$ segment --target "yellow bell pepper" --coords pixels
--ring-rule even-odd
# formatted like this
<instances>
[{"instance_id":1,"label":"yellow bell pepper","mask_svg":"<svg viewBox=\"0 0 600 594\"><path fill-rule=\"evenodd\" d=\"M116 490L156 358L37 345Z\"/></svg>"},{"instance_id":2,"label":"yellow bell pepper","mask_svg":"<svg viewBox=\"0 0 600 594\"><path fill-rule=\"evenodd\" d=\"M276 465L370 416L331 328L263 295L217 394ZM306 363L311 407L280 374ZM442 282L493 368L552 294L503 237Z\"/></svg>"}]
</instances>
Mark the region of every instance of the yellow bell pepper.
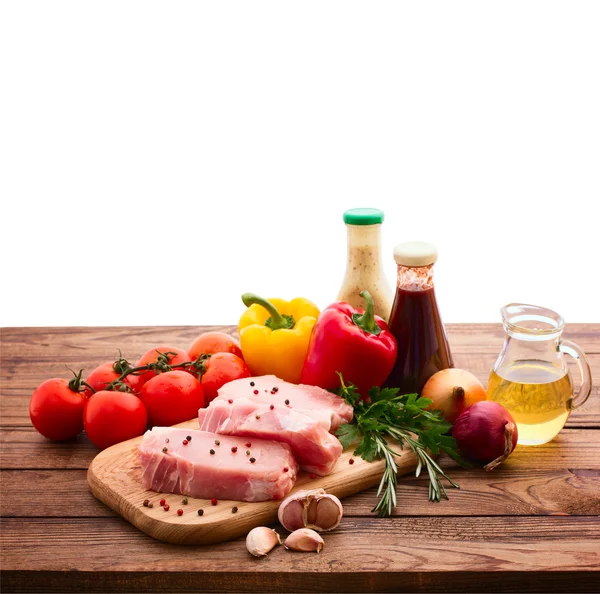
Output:
<instances>
[{"instance_id":1,"label":"yellow bell pepper","mask_svg":"<svg viewBox=\"0 0 600 594\"><path fill-rule=\"evenodd\" d=\"M309 299L296 298L288 302L282 299L275 298L267 300L250 293L242 295L243 302L248 308L241 316L238 327L243 355L246 363L255 376L273 374L286 381L294 383L299 382L312 331L320 311Z\"/></svg>"}]
</instances>

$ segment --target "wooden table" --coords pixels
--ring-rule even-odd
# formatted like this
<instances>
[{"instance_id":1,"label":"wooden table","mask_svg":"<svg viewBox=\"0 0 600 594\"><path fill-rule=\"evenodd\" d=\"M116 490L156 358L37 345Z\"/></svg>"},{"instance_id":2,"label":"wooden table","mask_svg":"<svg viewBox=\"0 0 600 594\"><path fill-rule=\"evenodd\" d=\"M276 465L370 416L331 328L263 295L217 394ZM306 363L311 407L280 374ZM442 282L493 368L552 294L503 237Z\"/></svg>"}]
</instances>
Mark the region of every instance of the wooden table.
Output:
<instances>
[{"instance_id":1,"label":"wooden table","mask_svg":"<svg viewBox=\"0 0 600 594\"><path fill-rule=\"evenodd\" d=\"M97 452L84 435L69 443L51 443L34 431L28 418L28 404L32 390L47 377L70 375L65 367L91 369L102 362L114 359L120 349L132 361L150 347L164 343L186 348L205 327L122 328L28 328L2 330L1 401L1 545L2 591L157 591L165 592L212 591L565 591L600 591L600 325L572 324L565 333L583 347L589 355L595 387L588 403L572 414L566 427L552 443L534 448L518 447L507 462L492 472L459 469L448 459L442 462L462 488L450 491L450 501L437 504L427 502L426 480L406 476L399 481L397 510L393 518L379 519L371 514L376 492L372 489L344 500L345 517L339 529L325 536L326 547L320 555L293 553L278 547L267 559L253 559L246 551L243 539L214 546L189 547L164 544L144 535L94 498L86 485L86 468ZM457 366L472 370L484 383L501 346L503 333L499 325L448 325L448 333ZM233 327L219 327L233 334Z\"/></svg>"}]
</instances>

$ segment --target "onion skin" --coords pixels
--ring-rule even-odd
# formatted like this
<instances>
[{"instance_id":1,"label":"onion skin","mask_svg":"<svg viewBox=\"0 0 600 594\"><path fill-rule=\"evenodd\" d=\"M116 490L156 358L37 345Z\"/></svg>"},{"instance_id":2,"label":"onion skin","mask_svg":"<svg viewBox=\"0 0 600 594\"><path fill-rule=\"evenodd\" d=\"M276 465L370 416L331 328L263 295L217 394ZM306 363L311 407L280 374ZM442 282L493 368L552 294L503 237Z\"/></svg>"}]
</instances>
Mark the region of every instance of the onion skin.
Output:
<instances>
[{"instance_id":1,"label":"onion skin","mask_svg":"<svg viewBox=\"0 0 600 594\"><path fill-rule=\"evenodd\" d=\"M453 424L463 411L476 402L486 400L487 396L486 390L476 376L466 370L455 368L449 368L440 371L431 376L423 388L421 396L433 401L428 409L439 410L447 421Z\"/></svg>"},{"instance_id":2,"label":"onion skin","mask_svg":"<svg viewBox=\"0 0 600 594\"><path fill-rule=\"evenodd\" d=\"M470 406L457 419L452 431L452 435L456 441L461 454L469 460L485 464L484 469L491 470L504 461L516 447L518 436L517 426L508 410L496 402L490 401L480 401Z\"/></svg>"}]
</instances>

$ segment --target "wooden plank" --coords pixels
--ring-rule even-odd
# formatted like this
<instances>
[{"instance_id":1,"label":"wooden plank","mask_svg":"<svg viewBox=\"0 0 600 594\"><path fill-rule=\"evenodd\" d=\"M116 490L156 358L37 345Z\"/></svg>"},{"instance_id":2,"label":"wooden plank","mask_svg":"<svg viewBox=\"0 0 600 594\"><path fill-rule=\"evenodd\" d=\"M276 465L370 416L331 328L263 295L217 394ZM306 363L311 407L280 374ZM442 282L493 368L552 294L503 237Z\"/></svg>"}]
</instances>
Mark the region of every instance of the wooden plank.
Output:
<instances>
[{"instance_id":1,"label":"wooden plank","mask_svg":"<svg viewBox=\"0 0 600 594\"><path fill-rule=\"evenodd\" d=\"M450 500L435 504L427 501L427 480L424 476L418 479L407 475L398 482L398 503L393 516L471 516L475 514L483 516L562 515L600 515L600 470L579 469L549 470L540 471L533 469L526 473L520 470L506 470L501 467L490 474L478 469L452 470L452 476L460 485L460 490L450 490ZM4 470L0 476L0 499L2 503L2 517L114 517L116 513L93 497L87 485L85 470ZM344 517L373 516L371 511L376 501L376 486L343 499ZM36 486L35 496L32 496L32 485Z\"/></svg>"},{"instance_id":2,"label":"wooden plank","mask_svg":"<svg viewBox=\"0 0 600 594\"><path fill-rule=\"evenodd\" d=\"M89 591L199 591L353 591L501 591L530 589L546 591L597 591L600 575L600 519L585 517L515 517L508 532L503 518L346 518L338 529L325 535L325 548L321 554L299 554L278 547L267 558L255 559L246 552L243 539L206 547L176 547L155 541L116 518L78 518L3 519L0 539L4 590L69 590L85 585ZM35 555L35 572L31 571L31 556Z\"/></svg>"},{"instance_id":3,"label":"wooden plank","mask_svg":"<svg viewBox=\"0 0 600 594\"><path fill-rule=\"evenodd\" d=\"M0 432L0 469L87 469L90 463L99 450L91 444L85 435L80 435L76 440L68 442L52 442L42 437L32 428L2 428ZM518 446L503 467L521 471L534 470L561 470L565 468L598 469L600 458L600 431L588 429L565 428L556 438L549 443L538 446ZM443 461L443 465L448 464L458 468L453 461Z\"/></svg>"},{"instance_id":4,"label":"wooden plank","mask_svg":"<svg viewBox=\"0 0 600 594\"><path fill-rule=\"evenodd\" d=\"M245 502L220 500L217 505L211 505L211 500L187 496L188 504L182 505L182 495L162 494L142 488L142 470L136 455L142 436L113 446L101 452L90 464L87 475L88 485L95 496L142 531L161 541L177 544L203 544L219 542L247 534L253 527L277 522L278 501ZM350 465L349 460L353 458L351 451L344 451L332 472L326 476L317 476L301 471L292 491L321 488L327 492L342 498L378 484L384 471L384 460L368 463L358 457ZM399 476L414 471L417 466L417 457L411 450L404 450L395 458ZM197 428L197 419L175 426L183 428ZM167 512L159 506L159 502L163 497L171 508ZM142 506L142 502L147 499L154 504L152 508ZM204 513L201 517L197 512L200 508ZM178 509L182 511L182 515L177 514Z\"/></svg>"}]
</instances>

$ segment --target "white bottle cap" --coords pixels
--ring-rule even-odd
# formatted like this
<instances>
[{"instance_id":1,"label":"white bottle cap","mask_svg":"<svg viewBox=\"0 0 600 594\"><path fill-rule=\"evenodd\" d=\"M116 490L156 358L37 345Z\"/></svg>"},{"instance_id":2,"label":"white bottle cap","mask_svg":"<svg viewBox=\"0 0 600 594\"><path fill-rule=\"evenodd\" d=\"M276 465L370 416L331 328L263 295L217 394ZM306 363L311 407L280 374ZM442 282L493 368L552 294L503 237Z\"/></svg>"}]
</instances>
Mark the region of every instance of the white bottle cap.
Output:
<instances>
[{"instance_id":1,"label":"white bottle cap","mask_svg":"<svg viewBox=\"0 0 600 594\"><path fill-rule=\"evenodd\" d=\"M437 248L432 244L424 242L413 241L397 244L394 249L394 259L398 265L410 267L418 267L430 265L437 261L438 253Z\"/></svg>"}]
</instances>

